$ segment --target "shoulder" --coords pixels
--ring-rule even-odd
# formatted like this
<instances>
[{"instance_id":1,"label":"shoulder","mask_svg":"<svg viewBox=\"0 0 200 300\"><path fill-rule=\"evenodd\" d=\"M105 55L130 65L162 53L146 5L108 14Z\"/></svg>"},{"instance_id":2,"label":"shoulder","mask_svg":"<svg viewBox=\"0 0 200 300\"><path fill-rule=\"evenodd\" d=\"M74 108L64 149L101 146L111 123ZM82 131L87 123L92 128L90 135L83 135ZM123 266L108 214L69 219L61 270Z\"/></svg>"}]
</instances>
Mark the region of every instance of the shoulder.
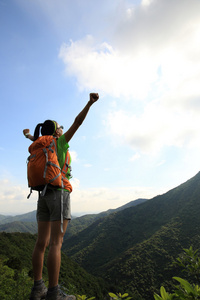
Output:
<instances>
[{"instance_id":1,"label":"shoulder","mask_svg":"<svg viewBox=\"0 0 200 300\"><path fill-rule=\"evenodd\" d=\"M64 135L60 136L57 140L57 146L58 148L67 150L69 148L69 144L67 143Z\"/></svg>"}]
</instances>

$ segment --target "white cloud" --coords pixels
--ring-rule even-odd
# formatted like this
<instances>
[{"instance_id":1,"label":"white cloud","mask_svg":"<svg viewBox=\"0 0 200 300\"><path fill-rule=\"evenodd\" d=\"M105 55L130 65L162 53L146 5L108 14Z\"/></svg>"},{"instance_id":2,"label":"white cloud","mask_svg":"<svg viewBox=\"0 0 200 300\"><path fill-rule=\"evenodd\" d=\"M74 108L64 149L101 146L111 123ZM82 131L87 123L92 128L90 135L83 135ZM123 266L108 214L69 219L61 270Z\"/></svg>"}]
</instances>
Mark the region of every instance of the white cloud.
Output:
<instances>
[{"instance_id":1,"label":"white cloud","mask_svg":"<svg viewBox=\"0 0 200 300\"><path fill-rule=\"evenodd\" d=\"M79 213L90 213L101 212L111 208L116 208L125 204L133 200L140 198L146 198L148 199L168 190L166 189L157 189L149 187L143 187L119 188L103 188L79 189L80 181L74 177L71 181L73 187L73 191L71 195L72 207L72 214ZM9 179L0 180L0 214L5 214L16 215L26 213L37 209L37 205L38 193L34 190L29 199L26 198L29 193L29 189L22 185L14 185Z\"/></svg>"},{"instance_id":2,"label":"white cloud","mask_svg":"<svg viewBox=\"0 0 200 300\"><path fill-rule=\"evenodd\" d=\"M164 160L161 161L155 166L159 167L165 164L167 162Z\"/></svg>"},{"instance_id":3,"label":"white cloud","mask_svg":"<svg viewBox=\"0 0 200 300\"><path fill-rule=\"evenodd\" d=\"M200 3L195 0L190 2L182 0L176 1L158 0L160 1L143 1L141 5L136 9L135 7L128 9L127 19L121 18L118 14L118 22L112 32L112 36L107 36L108 42L97 43L93 37L89 36L77 41L73 41L69 44L63 44L60 50L59 56L65 63L67 73L76 77L78 85L81 89L97 89L113 96L118 97L127 97L142 98L146 97L153 87L170 90L182 86L190 91L191 81L188 87L187 82L192 79L192 88L198 90L199 69L200 65L200 53L199 49L200 45ZM148 6L144 11L143 6ZM198 77L195 83L193 79ZM122 10L121 15L125 14Z\"/></svg>"},{"instance_id":4,"label":"white cloud","mask_svg":"<svg viewBox=\"0 0 200 300\"><path fill-rule=\"evenodd\" d=\"M77 152L75 151L71 151L70 149L70 152L71 158L73 162L77 162L78 160L77 156L78 156Z\"/></svg>"},{"instance_id":5,"label":"white cloud","mask_svg":"<svg viewBox=\"0 0 200 300\"><path fill-rule=\"evenodd\" d=\"M137 153L133 155L130 159L131 162L133 162L139 159L141 156L141 155Z\"/></svg>"},{"instance_id":6,"label":"white cloud","mask_svg":"<svg viewBox=\"0 0 200 300\"><path fill-rule=\"evenodd\" d=\"M107 125L106 131L132 146L135 150L147 153L157 152L165 146L174 146L178 147L189 146L200 147L198 136L199 128L200 94L199 84L200 80L200 2L196 0L189 1L183 0L170 1L166 0L142 0L141 5L129 7L122 5L122 9L117 11L117 18L111 35L107 37L108 42L97 43L94 37L89 36L77 41L71 41L69 45L63 44L60 50L60 58L64 61L67 73L76 77L78 85L81 89L97 90L104 94L110 95L114 97L120 97L120 105L124 104L122 109L112 105L112 112L105 118ZM127 104L126 97L133 103L138 102L143 108L140 113L133 111L133 106Z\"/></svg>"},{"instance_id":7,"label":"white cloud","mask_svg":"<svg viewBox=\"0 0 200 300\"><path fill-rule=\"evenodd\" d=\"M86 163L88 164L84 164L84 167L88 168L92 167L92 164Z\"/></svg>"},{"instance_id":8,"label":"white cloud","mask_svg":"<svg viewBox=\"0 0 200 300\"><path fill-rule=\"evenodd\" d=\"M73 190L78 188L80 184L80 180L76 178L73 177L70 181L71 184L73 188Z\"/></svg>"},{"instance_id":9,"label":"white cloud","mask_svg":"<svg viewBox=\"0 0 200 300\"><path fill-rule=\"evenodd\" d=\"M72 206L72 213L92 213L105 211L105 210L117 208L133 200L140 198L144 198L149 199L159 194L161 194L167 191L167 189L155 189L148 187L140 187L136 187L126 188L113 188L115 189L109 188L94 188L82 190L78 189L74 189L74 190L71 196Z\"/></svg>"},{"instance_id":10,"label":"white cloud","mask_svg":"<svg viewBox=\"0 0 200 300\"><path fill-rule=\"evenodd\" d=\"M36 209L38 193L37 192L33 192L30 198L28 200L27 197L30 191L24 185L14 184L11 180L7 179L3 179L1 180L0 181L0 214L20 214L32 211Z\"/></svg>"},{"instance_id":11,"label":"white cloud","mask_svg":"<svg viewBox=\"0 0 200 300\"><path fill-rule=\"evenodd\" d=\"M88 36L85 39L74 42L72 40L69 45L63 44L60 50L59 56L64 62L66 66L66 72L68 75L75 76L80 89L93 90L97 90L104 94L109 94L115 97L125 96L126 97L135 97L142 98L146 96L151 84L157 80L157 66L153 65L153 61L143 55L137 55L137 57L133 57L129 55L121 53L116 49L113 49L112 46L105 42L95 45L94 37Z\"/></svg>"},{"instance_id":12,"label":"white cloud","mask_svg":"<svg viewBox=\"0 0 200 300\"><path fill-rule=\"evenodd\" d=\"M153 2L153 0L142 0L141 3L142 6L148 6L152 3L150 2Z\"/></svg>"},{"instance_id":13,"label":"white cloud","mask_svg":"<svg viewBox=\"0 0 200 300\"><path fill-rule=\"evenodd\" d=\"M188 147L198 147L200 150L200 142L198 137L199 133L199 114L195 112L195 108L189 114L187 110L176 110L164 105L162 101L158 100L159 101L153 101L145 107L144 112L139 116L131 112L123 111L121 110L113 112L108 115L106 124L112 138L116 137L119 142L128 144L136 151L144 153L155 153L155 154L165 146Z\"/></svg>"}]
</instances>

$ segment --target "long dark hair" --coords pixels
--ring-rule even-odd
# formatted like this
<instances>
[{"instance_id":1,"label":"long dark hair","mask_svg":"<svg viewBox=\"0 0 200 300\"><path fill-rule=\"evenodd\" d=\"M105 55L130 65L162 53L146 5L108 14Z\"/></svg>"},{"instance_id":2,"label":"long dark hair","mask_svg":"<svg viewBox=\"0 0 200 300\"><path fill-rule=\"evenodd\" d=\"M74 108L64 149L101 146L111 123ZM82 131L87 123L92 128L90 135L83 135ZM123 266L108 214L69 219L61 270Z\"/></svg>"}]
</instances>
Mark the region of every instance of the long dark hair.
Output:
<instances>
[{"instance_id":1,"label":"long dark hair","mask_svg":"<svg viewBox=\"0 0 200 300\"><path fill-rule=\"evenodd\" d=\"M54 135L57 128L57 123L56 121L48 120L47 120L43 123L41 123L37 124L37 125L34 132L34 140L35 140L39 137L40 133L40 128L41 130L41 132L42 136L47 135Z\"/></svg>"}]
</instances>

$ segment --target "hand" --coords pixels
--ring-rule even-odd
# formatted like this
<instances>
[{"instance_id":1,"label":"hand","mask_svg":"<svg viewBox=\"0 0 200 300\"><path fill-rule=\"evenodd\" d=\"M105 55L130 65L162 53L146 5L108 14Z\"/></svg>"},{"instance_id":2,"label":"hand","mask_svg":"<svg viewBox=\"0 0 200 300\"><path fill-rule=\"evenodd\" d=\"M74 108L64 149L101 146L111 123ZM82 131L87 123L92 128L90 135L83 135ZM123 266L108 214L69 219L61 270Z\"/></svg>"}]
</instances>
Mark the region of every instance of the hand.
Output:
<instances>
[{"instance_id":1,"label":"hand","mask_svg":"<svg viewBox=\"0 0 200 300\"><path fill-rule=\"evenodd\" d=\"M99 98L99 94L97 93L90 93L90 101L88 101L92 104L98 100Z\"/></svg>"},{"instance_id":2,"label":"hand","mask_svg":"<svg viewBox=\"0 0 200 300\"><path fill-rule=\"evenodd\" d=\"M30 133L30 130L28 129L24 129L23 132L24 135L26 136L27 133Z\"/></svg>"}]
</instances>

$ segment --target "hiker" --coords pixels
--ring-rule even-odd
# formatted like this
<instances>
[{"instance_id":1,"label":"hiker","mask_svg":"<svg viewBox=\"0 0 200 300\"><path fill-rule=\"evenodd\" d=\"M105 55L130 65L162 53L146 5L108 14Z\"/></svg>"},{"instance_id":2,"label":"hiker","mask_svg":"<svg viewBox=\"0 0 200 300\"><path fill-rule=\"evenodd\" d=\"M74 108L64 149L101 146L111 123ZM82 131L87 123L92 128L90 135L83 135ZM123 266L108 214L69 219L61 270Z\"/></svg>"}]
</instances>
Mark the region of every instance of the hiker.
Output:
<instances>
[{"instance_id":1,"label":"hiker","mask_svg":"<svg viewBox=\"0 0 200 300\"><path fill-rule=\"evenodd\" d=\"M71 185L67 178L66 181L70 187L64 190L48 184L45 193L40 193L37 206L38 235L32 257L32 261L34 278L34 285L31 292L30 300L42 299L51 300L73 300L77 298L72 295L67 295L63 293L58 285L61 260L61 249L64 235L66 231L68 223L71 218L70 203L70 199ZM30 147L40 139L39 134L41 128L41 136L55 136L57 144L58 159L61 169L64 162L67 151L69 147L68 143L71 139L84 120L92 104L96 102L99 98L98 93L90 93L89 100L83 110L78 114L70 128L63 134L63 126L60 126L56 121L47 120L43 123L38 124L35 129L34 135L31 135L29 129L24 129L23 134L33 142ZM42 277L43 263L45 250L49 244L49 249L47 263L49 285L48 290L43 281ZM63 212L63 227L61 231L61 216ZM63 191L63 209L61 202L61 194Z\"/></svg>"}]
</instances>

